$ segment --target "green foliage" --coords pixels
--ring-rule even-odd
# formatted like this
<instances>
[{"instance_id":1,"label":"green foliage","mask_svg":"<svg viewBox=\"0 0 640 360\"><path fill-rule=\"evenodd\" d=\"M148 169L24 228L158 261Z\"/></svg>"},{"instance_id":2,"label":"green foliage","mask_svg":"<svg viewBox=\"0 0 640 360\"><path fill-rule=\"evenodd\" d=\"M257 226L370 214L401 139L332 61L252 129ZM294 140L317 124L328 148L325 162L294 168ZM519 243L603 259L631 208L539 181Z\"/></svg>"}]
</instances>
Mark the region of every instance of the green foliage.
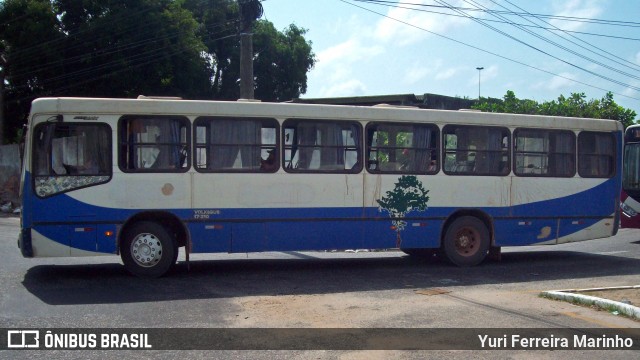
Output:
<instances>
[{"instance_id":1,"label":"green foliage","mask_svg":"<svg viewBox=\"0 0 640 360\"><path fill-rule=\"evenodd\" d=\"M377 200L381 211L384 210L388 212L390 217L393 219L393 223L399 233L407 224L401 219L408 213L412 211L425 211L429 200L428 191L424 188L422 183L413 175L402 175L399 179L392 191L387 191L385 196Z\"/></svg>"},{"instance_id":2,"label":"green foliage","mask_svg":"<svg viewBox=\"0 0 640 360\"><path fill-rule=\"evenodd\" d=\"M487 112L526 114L591 118L608 119L620 121L625 127L634 124L636 115L635 111L618 106L613 99L613 95L610 91L600 100L594 99L587 101L585 93L573 93L568 97L560 95L557 100L547 101L540 104L532 100L524 100L518 99L513 91L509 90L502 99L483 99L476 105L472 108Z\"/></svg>"},{"instance_id":3,"label":"green foliage","mask_svg":"<svg viewBox=\"0 0 640 360\"><path fill-rule=\"evenodd\" d=\"M396 133L395 138L395 142L389 138L391 134L386 131L376 131L376 142L377 146L382 147L390 147L394 148L399 147L409 147L409 140L407 132L400 132ZM379 164L383 164L387 163L391 161L390 156L390 151L396 151L394 150L381 150L376 153L376 159Z\"/></svg>"},{"instance_id":4,"label":"green foliage","mask_svg":"<svg viewBox=\"0 0 640 360\"><path fill-rule=\"evenodd\" d=\"M227 0L6 0L0 3L0 50L8 61L3 69L6 75L6 116L8 120L7 138L11 138L25 121L31 101L41 96L135 97L139 95L178 96L190 99L219 99L236 100L239 95L239 10L237 1ZM307 74L316 61L310 43L304 39L305 30L292 25L282 32L277 31L269 21L259 21L254 24L254 70L257 98L266 101L290 100L306 92Z\"/></svg>"},{"instance_id":5,"label":"green foliage","mask_svg":"<svg viewBox=\"0 0 640 360\"><path fill-rule=\"evenodd\" d=\"M199 25L196 34L203 42L206 47L206 54L204 58L210 73L212 98L226 100L236 100L239 96L240 53L239 40L236 35L239 29L239 8L236 1L228 0L185 0L185 7L190 10ZM254 75L261 76L254 71Z\"/></svg>"},{"instance_id":6,"label":"green foliage","mask_svg":"<svg viewBox=\"0 0 640 360\"><path fill-rule=\"evenodd\" d=\"M315 60L311 47L311 42L307 42L304 38L306 31L292 24L282 32L278 32L269 21L258 21L255 26L254 37L254 51L256 55L254 62L254 72L262 75L256 79L255 94L257 98L267 101L284 101L299 97L299 95L305 93L307 89L307 72L313 68Z\"/></svg>"},{"instance_id":7,"label":"green foliage","mask_svg":"<svg viewBox=\"0 0 640 360\"><path fill-rule=\"evenodd\" d=\"M46 86L40 79L53 78L61 73L63 66L62 60L63 50L60 46L64 37L50 1L40 0L6 0L0 4L0 50L7 61L3 68L5 87L5 139L12 139L25 122L26 118L34 92L46 93Z\"/></svg>"}]
</instances>

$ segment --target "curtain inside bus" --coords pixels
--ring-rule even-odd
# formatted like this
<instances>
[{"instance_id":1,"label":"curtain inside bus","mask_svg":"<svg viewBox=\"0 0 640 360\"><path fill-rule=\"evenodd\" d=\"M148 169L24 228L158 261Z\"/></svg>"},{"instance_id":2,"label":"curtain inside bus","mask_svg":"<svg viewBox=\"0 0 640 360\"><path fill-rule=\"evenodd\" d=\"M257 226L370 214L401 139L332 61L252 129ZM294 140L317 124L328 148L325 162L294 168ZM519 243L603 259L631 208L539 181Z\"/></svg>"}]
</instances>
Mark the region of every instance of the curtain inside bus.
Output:
<instances>
[{"instance_id":1,"label":"curtain inside bus","mask_svg":"<svg viewBox=\"0 0 640 360\"><path fill-rule=\"evenodd\" d=\"M211 169L218 169L246 168L253 169L259 168L261 156L261 134L262 124L260 121L242 120L217 120L211 122L210 128L211 144Z\"/></svg>"}]
</instances>

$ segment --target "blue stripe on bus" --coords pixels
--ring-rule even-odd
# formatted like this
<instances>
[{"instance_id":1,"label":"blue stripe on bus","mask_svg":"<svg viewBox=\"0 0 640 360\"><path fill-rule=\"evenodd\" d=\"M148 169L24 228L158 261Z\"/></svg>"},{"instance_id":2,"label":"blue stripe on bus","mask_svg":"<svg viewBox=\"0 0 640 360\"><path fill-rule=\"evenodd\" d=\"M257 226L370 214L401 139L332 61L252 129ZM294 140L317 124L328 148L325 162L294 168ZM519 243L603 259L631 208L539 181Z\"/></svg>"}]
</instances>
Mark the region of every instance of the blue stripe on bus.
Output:
<instances>
[{"instance_id":1,"label":"blue stripe on bus","mask_svg":"<svg viewBox=\"0 0 640 360\"><path fill-rule=\"evenodd\" d=\"M186 222L192 238L194 252L238 252L261 251L314 250L358 248L396 248L397 237L387 213L379 211L377 207L339 207L333 208L268 208L246 209L165 209ZM497 245L502 246L528 245L570 235L586 228L603 219L611 218L617 208L615 197L601 196L605 194L616 194L619 178L612 178L593 188L565 197L509 207L489 207L477 208L493 218ZM33 228L49 239L71 247L94 252L116 253L115 237L105 239L104 230L115 230L115 224L121 224L133 215L145 211L155 211L164 209L122 209L101 207L83 203L65 193L46 199L31 197L33 203L28 205L32 210ZM447 217L461 209L458 207L430 207L425 211L406 214L407 227L400 233L401 247L438 247L441 230ZM209 215L209 219L195 219L196 210L202 210ZM78 227L95 228L95 231L77 231Z\"/></svg>"}]
</instances>

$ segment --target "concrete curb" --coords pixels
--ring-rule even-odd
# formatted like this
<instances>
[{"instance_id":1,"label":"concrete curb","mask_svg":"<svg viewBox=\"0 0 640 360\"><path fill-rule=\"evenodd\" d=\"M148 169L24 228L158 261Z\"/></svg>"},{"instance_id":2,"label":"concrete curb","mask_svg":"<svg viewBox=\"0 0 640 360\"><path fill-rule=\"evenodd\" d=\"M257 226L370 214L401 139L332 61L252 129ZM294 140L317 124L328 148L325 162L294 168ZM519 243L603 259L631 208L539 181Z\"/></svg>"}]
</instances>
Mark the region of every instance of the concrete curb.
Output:
<instances>
[{"instance_id":1,"label":"concrete curb","mask_svg":"<svg viewBox=\"0 0 640 360\"><path fill-rule=\"evenodd\" d=\"M608 310L614 309L627 316L628 316L640 321L640 307L635 306L619 302L588 295L580 294L581 293L592 291L618 290L633 289L640 289L640 285L634 286L612 287L599 288L574 289L547 291L541 293L541 295L545 297L574 303L578 303L591 306L592 305Z\"/></svg>"}]
</instances>

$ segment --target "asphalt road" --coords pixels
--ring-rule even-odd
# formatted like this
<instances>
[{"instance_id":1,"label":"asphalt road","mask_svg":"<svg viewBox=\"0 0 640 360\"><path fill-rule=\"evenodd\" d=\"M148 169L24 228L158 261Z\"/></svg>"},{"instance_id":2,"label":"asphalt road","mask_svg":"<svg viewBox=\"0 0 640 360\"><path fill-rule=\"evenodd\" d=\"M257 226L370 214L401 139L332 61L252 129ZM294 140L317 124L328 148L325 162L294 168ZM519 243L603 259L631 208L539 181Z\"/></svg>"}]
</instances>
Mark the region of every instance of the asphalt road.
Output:
<instances>
[{"instance_id":1,"label":"asphalt road","mask_svg":"<svg viewBox=\"0 0 640 360\"><path fill-rule=\"evenodd\" d=\"M7 328L640 328L640 323L605 312L538 297L541 290L636 285L640 284L640 230L622 230L616 237L570 244L503 249L501 262L487 262L475 268L458 268L441 261L413 259L399 252L326 253L322 252L192 255L189 270L181 253L177 267L169 276L151 280L130 276L124 269L118 257L23 259L16 245L18 218L0 218L0 253L4 255L0 265L0 322ZM0 358L120 358L128 355L140 358L225 358L382 359L391 358L414 359L429 357L470 358L554 358L570 354L565 351L386 351L310 351L165 351L2 351ZM633 352L616 350L573 350L572 354L587 359L631 359Z\"/></svg>"}]
</instances>

